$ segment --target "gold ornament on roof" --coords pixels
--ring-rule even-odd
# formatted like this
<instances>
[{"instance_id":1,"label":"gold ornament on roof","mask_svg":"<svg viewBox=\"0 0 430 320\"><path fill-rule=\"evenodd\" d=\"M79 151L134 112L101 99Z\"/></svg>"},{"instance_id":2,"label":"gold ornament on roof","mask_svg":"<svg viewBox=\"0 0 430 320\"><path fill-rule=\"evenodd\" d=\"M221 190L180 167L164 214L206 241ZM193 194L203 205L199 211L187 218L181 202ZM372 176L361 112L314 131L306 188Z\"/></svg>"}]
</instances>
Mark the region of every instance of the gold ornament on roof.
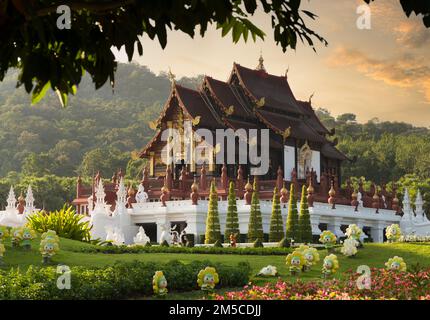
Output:
<instances>
[{"instance_id":1,"label":"gold ornament on roof","mask_svg":"<svg viewBox=\"0 0 430 320\"><path fill-rule=\"evenodd\" d=\"M282 134L282 136L284 140L288 138L291 134L291 126L287 127L289 128L286 128Z\"/></svg>"},{"instance_id":2,"label":"gold ornament on roof","mask_svg":"<svg viewBox=\"0 0 430 320\"><path fill-rule=\"evenodd\" d=\"M260 99L256 101L256 106L257 108L261 108L264 107L265 103L265 97L264 97L260 98Z\"/></svg>"},{"instance_id":3,"label":"gold ornament on roof","mask_svg":"<svg viewBox=\"0 0 430 320\"><path fill-rule=\"evenodd\" d=\"M175 79L176 77L172 72L170 67L169 66L168 77L169 79L172 84L176 83L175 82Z\"/></svg>"},{"instance_id":4,"label":"gold ornament on roof","mask_svg":"<svg viewBox=\"0 0 430 320\"><path fill-rule=\"evenodd\" d=\"M260 56L258 62L259 60L258 66L257 64L256 70L261 71L266 71L265 67L264 66L264 59L262 55L262 51L260 51Z\"/></svg>"},{"instance_id":5,"label":"gold ornament on roof","mask_svg":"<svg viewBox=\"0 0 430 320\"><path fill-rule=\"evenodd\" d=\"M193 126L197 126L200 122L201 118L201 116L196 116L196 117L192 119L192 124Z\"/></svg>"},{"instance_id":6,"label":"gold ornament on roof","mask_svg":"<svg viewBox=\"0 0 430 320\"><path fill-rule=\"evenodd\" d=\"M307 193L309 194L310 193L314 193L314 187L312 186L312 182L310 182L310 184L307 189Z\"/></svg>"},{"instance_id":7,"label":"gold ornament on roof","mask_svg":"<svg viewBox=\"0 0 430 320\"><path fill-rule=\"evenodd\" d=\"M225 112L227 116L231 116L234 112L235 109L233 105L229 106L225 111Z\"/></svg>"},{"instance_id":8,"label":"gold ornament on roof","mask_svg":"<svg viewBox=\"0 0 430 320\"><path fill-rule=\"evenodd\" d=\"M149 127L153 130L156 130L157 128L157 122L155 121L149 121L148 123Z\"/></svg>"}]
</instances>

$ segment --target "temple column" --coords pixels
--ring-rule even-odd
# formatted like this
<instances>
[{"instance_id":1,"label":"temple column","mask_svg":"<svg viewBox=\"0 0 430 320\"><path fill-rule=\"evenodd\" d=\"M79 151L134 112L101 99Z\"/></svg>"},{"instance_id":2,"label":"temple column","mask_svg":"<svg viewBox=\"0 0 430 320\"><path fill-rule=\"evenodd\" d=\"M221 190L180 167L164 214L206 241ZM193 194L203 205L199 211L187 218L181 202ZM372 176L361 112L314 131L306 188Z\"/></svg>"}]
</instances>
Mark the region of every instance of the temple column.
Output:
<instances>
[{"instance_id":1,"label":"temple column","mask_svg":"<svg viewBox=\"0 0 430 320\"><path fill-rule=\"evenodd\" d=\"M384 236L384 225L378 222L375 223L375 224L371 226L371 236L374 242L378 242L379 243L383 242Z\"/></svg>"},{"instance_id":2,"label":"temple column","mask_svg":"<svg viewBox=\"0 0 430 320\"><path fill-rule=\"evenodd\" d=\"M155 152L150 152L150 159L149 163L150 171L150 176L154 176L155 172Z\"/></svg>"},{"instance_id":3,"label":"temple column","mask_svg":"<svg viewBox=\"0 0 430 320\"><path fill-rule=\"evenodd\" d=\"M329 230L335 234L338 239L345 236L341 229L341 226L342 218L334 217L330 223L328 223L328 230Z\"/></svg>"}]
</instances>

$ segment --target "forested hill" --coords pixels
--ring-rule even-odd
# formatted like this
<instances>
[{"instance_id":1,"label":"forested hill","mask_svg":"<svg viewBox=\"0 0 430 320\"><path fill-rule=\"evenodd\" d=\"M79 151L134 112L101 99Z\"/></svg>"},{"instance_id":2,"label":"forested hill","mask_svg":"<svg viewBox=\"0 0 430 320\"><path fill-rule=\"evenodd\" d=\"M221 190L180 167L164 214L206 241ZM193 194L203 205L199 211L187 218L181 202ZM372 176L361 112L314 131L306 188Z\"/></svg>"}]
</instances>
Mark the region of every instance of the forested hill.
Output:
<instances>
[{"instance_id":1,"label":"forested hill","mask_svg":"<svg viewBox=\"0 0 430 320\"><path fill-rule=\"evenodd\" d=\"M96 91L89 77L85 77L78 89L78 96L69 98L69 106L64 109L59 106L59 101L55 94L51 93L35 106L30 106L30 97L21 89L15 89L17 73L10 73L0 85L0 167L0 176L4 176L11 171L22 171L26 174L42 175L48 173L64 176L74 176L80 167L86 173L93 172L92 162L99 161L100 169L111 175L113 168L125 167L130 157L130 151L141 149L154 133L148 126L148 120L157 117L169 94L170 82L166 74L155 75L145 67L132 64L120 64L116 75L115 92L108 84ZM177 82L188 87L196 87L198 78L182 78ZM86 154L87 158L83 166L81 166Z\"/></svg>"},{"instance_id":2,"label":"forested hill","mask_svg":"<svg viewBox=\"0 0 430 320\"><path fill-rule=\"evenodd\" d=\"M30 97L21 89L15 90L16 73L10 73L0 85L0 165L0 176L5 176L12 171L21 172L25 175L41 176L47 174L53 174L61 176L75 176L78 171L85 175L91 174L95 170L101 170L104 177L109 177L116 168L129 168L129 177L134 178L137 174L141 163L134 158L130 152L141 149L152 136L153 132L148 126L148 121L157 117L169 93L170 83L166 74L155 75L145 67L132 64L120 64L116 75L115 92L107 85L96 92L90 79L86 77L81 84L76 97L71 97L67 108L62 109L56 96L52 92L35 106L30 106ZM318 114L327 127L335 127L339 142L338 147L351 157L357 156L357 163L346 163L344 176L363 176L378 182L396 180L407 173L414 173L423 178L430 178L430 131L425 128L416 128L409 124L378 121L374 120L363 124L357 123L354 114L344 114L335 118L326 109L319 109ZM200 82L198 78L183 78L178 81L183 85L194 88Z\"/></svg>"}]
</instances>

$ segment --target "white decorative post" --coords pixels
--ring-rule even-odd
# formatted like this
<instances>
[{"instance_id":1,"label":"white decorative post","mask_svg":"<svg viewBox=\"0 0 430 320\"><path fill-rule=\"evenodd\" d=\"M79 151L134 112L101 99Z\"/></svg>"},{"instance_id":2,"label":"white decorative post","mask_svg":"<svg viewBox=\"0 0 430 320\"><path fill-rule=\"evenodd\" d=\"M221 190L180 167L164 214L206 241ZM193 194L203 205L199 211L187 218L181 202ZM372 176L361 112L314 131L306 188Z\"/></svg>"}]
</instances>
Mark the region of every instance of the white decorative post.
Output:
<instances>
[{"instance_id":1,"label":"white decorative post","mask_svg":"<svg viewBox=\"0 0 430 320\"><path fill-rule=\"evenodd\" d=\"M121 177L118 190L117 193L116 211L117 213L120 217L120 226L122 227L131 225L131 218L127 211L126 205L127 197L127 191L124 183L124 179Z\"/></svg>"},{"instance_id":2,"label":"white decorative post","mask_svg":"<svg viewBox=\"0 0 430 320\"><path fill-rule=\"evenodd\" d=\"M16 201L17 203L16 197L15 195L13 186L11 186L7 200L7 204L6 211L14 211L12 210L16 209Z\"/></svg>"},{"instance_id":3,"label":"white decorative post","mask_svg":"<svg viewBox=\"0 0 430 320\"><path fill-rule=\"evenodd\" d=\"M425 213L423 209L423 204L424 204L420 190L418 188L415 204L415 210L416 218L417 222L426 222L426 218Z\"/></svg>"},{"instance_id":4,"label":"white decorative post","mask_svg":"<svg viewBox=\"0 0 430 320\"><path fill-rule=\"evenodd\" d=\"M403 214L402 221L412 221L412 212L410 200L409 192L407 188L405 188L403 202Z\"/></svg>"},{"instance_id":5,"label":"white decorative post","mask_svg":"<svg viewBox=\"0 0 430 320\"><path fill-rule=\"evenodd\" d=\"M27 191L25 200L26 204L25 205L25 209L24 213L27 214L31 214L34 210L34 201L35 201L31 186L32 185L29 185Z\"/></svg>"},{"instance_id":6,"label":"white decorative post","mask_svg":"<svg viewBox=\"0 0 430 320\"><path fill-rule=\"evenodd\" d=\"M100 214L98 213L106 214L105 199L106 194L105 193L103 183L101 178L100 177L98 186L96 186L96 191L95 196L96 194L96 200L95 207L93 213L94 215L95 213Z\"/></svg>"}]
</instances>

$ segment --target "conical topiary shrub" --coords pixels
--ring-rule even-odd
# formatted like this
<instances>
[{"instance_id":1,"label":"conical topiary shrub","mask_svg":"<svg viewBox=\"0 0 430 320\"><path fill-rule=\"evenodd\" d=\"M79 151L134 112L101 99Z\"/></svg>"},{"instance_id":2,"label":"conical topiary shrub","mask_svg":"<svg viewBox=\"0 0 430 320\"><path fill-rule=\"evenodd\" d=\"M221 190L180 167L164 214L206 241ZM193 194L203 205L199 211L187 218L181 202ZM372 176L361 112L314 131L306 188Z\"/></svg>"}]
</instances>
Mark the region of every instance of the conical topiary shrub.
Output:
<instances>
[{"instance_id":1,"label":"conical topiary shrub","mask_svg":"<svg viewBox=\"0 0 430 320\"><path fill-rule=\"evenodd\" d=\"M291 183L290 190L290 196L289 201L288 214L286 226L286 237L292 239L296 242L298 241L300 236L299 231L298 221L297 202L295 195L294 185L295 184Z\"/></svg>"},{"instance_id":2,"label":"conical topiary shrub","mask_svg":"<svg viewBox=\"0 0 430 320\"><path fill-rule=\"evenodd\" d=\"M272 212L270 224L269 242L279 242L284 236L283 221L282 217L280 204L280 200L277 187L275 187L273 194L272 208Z\"/></svg>"},{"instance_id":3,"label":"conical topiary shrub","mask_svg":"<svg viewBox=\"0 0 430 320\"><path fill-rule=\"evenodd\" d=\"M309 211L308 206L306 192L306 188L303 184L302 191L300 204L299 225L299 230L300 234L299 239L298 241L306 243L310 243L312 240L312 230Z\"/></svg>"},{"instance_id":4,"label":"conical topiary shrub","mask_svg":"<svg viewBox=\"0 0 430 320\"><path fill-rule=\"evenodd\" d=\"M258 239L262 242L264 236L262 224L262 217L261 213L258 192L257 181L258 180L254 179L254 184L251 203L251 208L248 229L248 242L253 242Z\"/></svg>"},{"instance_id":5,"label":"conical topiary shrub","mask_svg":"<svg viewBox=\"0 0 430 320\"><path fill-rule=\"evenodd\" d=\"M210 193L209 200L207 217L206 224L205 240L205 244L212 244L221 239L220 224L219 220L218 205L218 197L216 188L215 181L212 181L210 189Z\"/></svg>"},{"instance_id":6,"label":"conical topiary shrub","mask_svg":"<svg viewBox=\"0 0 430 320\"><path fill-rule=\"evenodd\" d=\"M235 186L233 182L230 182L229 188L228 199L228 206L226 220L226 226L225 233L224 242L229 242L230 238L230 235L234 235L239 234L239 225L236 200Z\"/></svg>"}]
</instances>

